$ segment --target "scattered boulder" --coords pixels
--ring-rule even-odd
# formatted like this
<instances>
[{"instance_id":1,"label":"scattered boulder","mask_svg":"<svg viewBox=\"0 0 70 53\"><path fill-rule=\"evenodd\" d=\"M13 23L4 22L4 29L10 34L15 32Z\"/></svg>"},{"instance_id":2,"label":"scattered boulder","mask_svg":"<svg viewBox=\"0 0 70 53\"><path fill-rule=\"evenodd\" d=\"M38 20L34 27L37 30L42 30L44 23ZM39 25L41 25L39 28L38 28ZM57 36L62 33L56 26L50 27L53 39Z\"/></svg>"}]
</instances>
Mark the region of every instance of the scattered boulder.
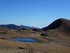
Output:
<instances>
[{"instance_id":1,"label":"scattered boulder","mask_svg":"<svg viewBox=\"0 0 70 53\"><path fill-rule=\"evenodd\" d=\"M26 48L20 47L17 48L20 49L24 49Z\"/></svg>"}]
</instances>

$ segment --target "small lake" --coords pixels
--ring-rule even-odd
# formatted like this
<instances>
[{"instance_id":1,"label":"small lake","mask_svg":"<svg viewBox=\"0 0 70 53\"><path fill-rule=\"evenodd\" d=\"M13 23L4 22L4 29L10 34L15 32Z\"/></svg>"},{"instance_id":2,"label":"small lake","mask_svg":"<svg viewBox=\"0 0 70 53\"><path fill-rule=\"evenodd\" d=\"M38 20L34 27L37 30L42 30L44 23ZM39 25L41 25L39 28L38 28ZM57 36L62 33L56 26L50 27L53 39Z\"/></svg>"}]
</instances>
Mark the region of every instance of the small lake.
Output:
<instances>
[{"instance_id":1,"label":"small lake","mask_svg":"<svg viewBox=\"0 0 70 53\"><path fill-rule=\"evenodd\" d=\"M15 41L24 42L39 42L37 40L30 38L15 38L11 40Z\"/></svg>"}]
</instances>

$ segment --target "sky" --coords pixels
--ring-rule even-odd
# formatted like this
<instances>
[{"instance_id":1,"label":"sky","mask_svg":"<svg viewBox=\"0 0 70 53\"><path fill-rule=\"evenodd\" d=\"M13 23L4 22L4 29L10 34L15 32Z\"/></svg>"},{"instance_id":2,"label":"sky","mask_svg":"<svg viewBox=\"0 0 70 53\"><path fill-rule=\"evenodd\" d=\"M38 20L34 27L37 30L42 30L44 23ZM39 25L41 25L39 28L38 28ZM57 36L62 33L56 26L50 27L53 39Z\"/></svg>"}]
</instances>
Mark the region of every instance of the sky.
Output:
<instances>
[{"instance_id":1,"label":"sky","mask_svg":"<svg viewBox=\"0 0 70 53\"><path fill-rule=\"evenodd\" d=\"M47 26L55 20L61 18L63 18L70 19L70 0L0 0L0 24L10 24L23 25L35 27L40 27L41 28Z\"/></svg>"}]
</instances>

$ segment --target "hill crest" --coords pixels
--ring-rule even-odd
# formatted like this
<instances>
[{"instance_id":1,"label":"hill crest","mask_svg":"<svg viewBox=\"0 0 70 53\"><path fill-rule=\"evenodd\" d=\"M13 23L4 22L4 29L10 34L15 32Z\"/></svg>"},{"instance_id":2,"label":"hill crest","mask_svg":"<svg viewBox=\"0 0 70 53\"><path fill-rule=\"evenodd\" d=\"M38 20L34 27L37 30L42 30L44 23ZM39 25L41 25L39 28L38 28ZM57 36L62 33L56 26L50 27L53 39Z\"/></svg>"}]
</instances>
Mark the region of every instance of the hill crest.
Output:
<instances>
[{"instance_id":1,"label":"hill crest","mask_svg":"<svg viewBox=\"0 0 70 53\"><path fill-rule=\"evenodd\" d=\"M56 29L60 27L67 28L68 28L69 31L70 29L70 23L69 25L70 21L70 20L61 18L62 19L58 19L56 20L47 27L42 28L42 30L46 31L47 30L52 29Z\"/></svg>"}]
</instances>

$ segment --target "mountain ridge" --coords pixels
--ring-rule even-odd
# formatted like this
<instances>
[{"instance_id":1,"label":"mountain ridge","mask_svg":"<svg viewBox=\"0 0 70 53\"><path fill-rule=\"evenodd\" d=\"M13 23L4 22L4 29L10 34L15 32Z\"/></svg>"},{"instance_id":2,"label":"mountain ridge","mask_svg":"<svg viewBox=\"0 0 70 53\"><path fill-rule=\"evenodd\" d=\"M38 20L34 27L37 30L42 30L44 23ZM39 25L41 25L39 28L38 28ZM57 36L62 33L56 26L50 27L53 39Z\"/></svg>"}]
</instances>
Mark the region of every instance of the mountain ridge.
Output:
<instances>
[{"instance_id":1,"label":"mountain ridge","mask_svg":"<svg viewBox=\"0 0 70 53\"><path fill-rule=\"evenodd\" d=\"M17 30L26 29L39 29L39 28L27 26L21 25L20 26L13 24L5 24L7 25L2 24L1 26L0 24L0 27L5 28Z\"/></svg>"},{"instance_id":2,"label":"mountain ridge","mask_svg":"<svg viewBox=\"0 0 70 53\"><path fill-rule=\"evenodd\" d=\"M62 27L68 29L66 30L70 30L70 23L69 25L70 21L70 20L61 18L62 19L58 19L53 22L48 26L41 29L44 31L52 29L56 29L62 26Z\"/></svg>"}]
</instances>

